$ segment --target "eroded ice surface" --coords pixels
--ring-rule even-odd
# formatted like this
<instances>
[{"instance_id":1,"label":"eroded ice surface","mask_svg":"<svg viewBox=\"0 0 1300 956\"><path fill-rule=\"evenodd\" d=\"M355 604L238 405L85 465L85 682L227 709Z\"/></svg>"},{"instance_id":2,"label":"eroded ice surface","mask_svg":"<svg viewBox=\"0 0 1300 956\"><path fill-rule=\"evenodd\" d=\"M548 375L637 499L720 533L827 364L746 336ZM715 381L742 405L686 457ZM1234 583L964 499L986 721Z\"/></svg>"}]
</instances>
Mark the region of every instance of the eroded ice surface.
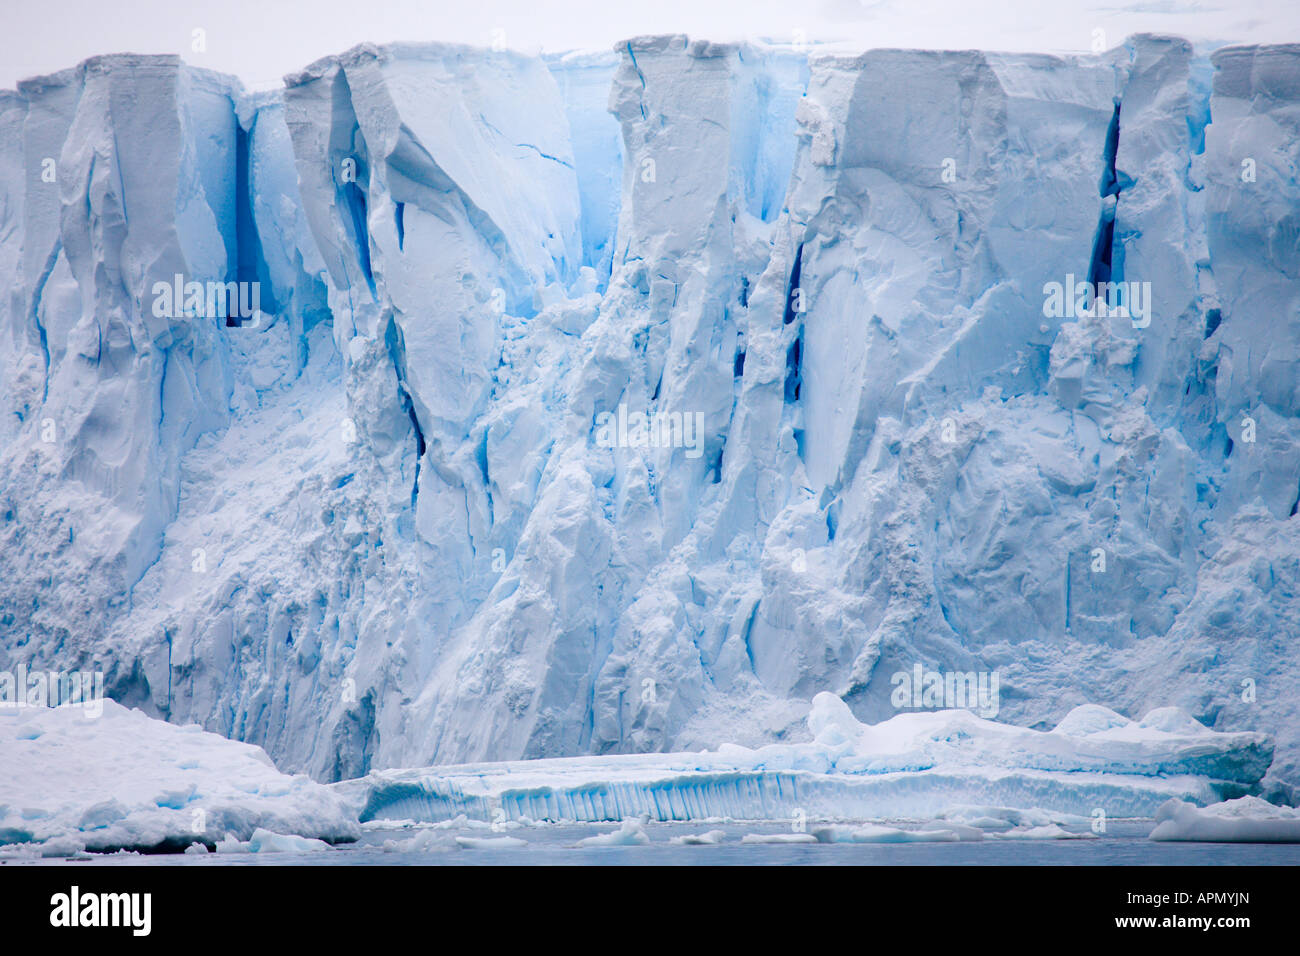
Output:
<instances>
[{"instance_id":1,"label":"eroded ice surface","mask_svg":"<svg viewBox=\"0 0 1300 956\"><path fill-rule=\"evenodd\" d=\"M445 45L362 47L312 64L269 95L165 57L105 56L0 94L0 665L102 670L117 701L264 747L282 767L333 781L388 767L668 751L610 763L635 782L714 770L681 751L808 740L801 722L815 693L831 690L873 726L893 715L890 675L914 667L1000 673L1002 724L990 754L1016 754L975 775L984 803L1063 793L1049 728L1089 701L1133 717L1176 705L1217 731L1273 734L1278 752L1265 786L1284 794L1300 766L1300 517L1300 183L1300 47L1226 47L1206 57L1178 38L1139 36L1104 54L1076 56L884 50L834 57L668 36L633 38L610 53L546 59ZM1128 768L1118 801L1135 811L1169 795L1211 799L1208 784L1146 775L1153 766L1234 777L1236 757L1116 733L1069 750L1104 773L1098 752ZM969 770L890 776L924 747L833 777L864 808L950 800ZM262 322L155 315L153 288L180 273L190 280L261 282ZM1150 283L1150 321L1043 315L1044 287L1072 276ZM619 408L701 418L694 447L602 447L596 417ZM719 769L700 806L786 802L787 770L756 778ZM966 718L914 716L905 724L965 732ZM840 799L800 784L800 803ZM644 788L616 800L650 810Z\"/></svg>"}]
</instances>

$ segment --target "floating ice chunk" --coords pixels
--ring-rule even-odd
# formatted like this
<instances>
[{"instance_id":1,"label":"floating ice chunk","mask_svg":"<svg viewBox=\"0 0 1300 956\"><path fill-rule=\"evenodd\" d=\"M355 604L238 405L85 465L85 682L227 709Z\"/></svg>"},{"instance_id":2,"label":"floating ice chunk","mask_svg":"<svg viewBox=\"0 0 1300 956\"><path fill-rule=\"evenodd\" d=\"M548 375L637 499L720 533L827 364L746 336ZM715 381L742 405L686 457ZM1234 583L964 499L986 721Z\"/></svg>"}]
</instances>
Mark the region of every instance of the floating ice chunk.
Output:
<instances>
[{"instance_id":1,"label":"floating ice chunk","mask_svg":"<svg viewBox=\"0 0 1300 956\"><path fill-rule=\"evenodd\" d=\"M497 837L477 837L457 836L454 841L463 849L514 849L524 847L528 845L526 841L516 837L507 836Z\"/></svg>"},{"instance_id":2,"label":"floating ice chunk","mask_svg":"<svg viewBox=\"0 0 1300 956\"><path fill-rule=\"evenodd\" d=\"M52 838L43 842L40 846L40 856L46 858L68 857L73 858L85 856L86 844L81 840L73 836L66 835Z\"/></svg>"},{"instance_id":3,"label":"floating ice chunk","mask_svg":"<svg viewBox=\"0 0 1300 956\"><path fill-rule=\"evenodd\" d=\"M645 831L645 825L648 821L648 815L644 814L638 817L625 819L618 830L582 839L576 845L580 847L624 846L644 845L650 843L649 838Z\"/></svg>"},{"instance_id":4,"label":"floating ice chunk","mask_svg":"<svg viewBox=\"0 0 1300 956\"><path fill-rule=\"evenodd\" d=\"M231 834L226 834L224 838L216 844L215 851L219 854L239 854L251 852L248 842L242 842Z\"/></svg>"},{"instance_id":5,"label":"floating ice chunk","mask_svg":"<svg viewBox=\"0 0 1300 956\"><path fill-rule=\"evenodd\" d=\"M836 827L821 828L813 832L818 841L826 843L896 843L975 842L984 839L984 834L975 828L957 825L928 825L919 829L911 830L876 824L870 824L856 828Z\"/></svg>"},{"instance_id":6,"label":"floating ice chunk","mask_svg":"<svg viewBox=\"0 0 1300 956\"><path fill-rule=\"evenodd\" d=\"M670 843L678 845L690 846L701 845L719 845L725 840L726 834L724 830L716 829L697 834L685 834L671 838Z\"/></svg>"},{"instance_id":7,"label":"floating ice chunk","mask_svg":"<svg viewBox=\"0 0 1300 956\"><path fill-rule=\"evenodd\" d=\"M1005 832L990 834L991 838L1002 839L1039 840L1072 839L1089 839L1097 837L1093 833L1086 831L1078 832L1068 831L1058 825L1053 824L1044 826L1028 827L1016 827Z\"/></svg>"},{"instance_id":8,"label":"floating ice chunk","mask_svg":"<svg viewBox=\"0 0 1300 956\"><path fill-rule=\"evenodd\" d=\"M811 833L777 833L773 834L757 833L752 833L742 836L741 844L809 844L819 842L817 837Z\"/></svg>"},{"instance_id":9,"label":"floating ice chunk","mask_svg":"<svg viewBox=\"0 0 1300 956\"><path fill-rule=\"evenodd\" d=\"M452 843L445 832L446 826L440 825L423 826L399 838L387 840L382 845L383 852L408 852L443 851L451 849Z\"/></svg>"},{"instance_id":10,"label":"floating ice chunk","mask_svg":"<svg viewBox=\"0 0 1300 956\"><path fill-rule=\"evenodd\" d=\"M179 851L197 841L215 843L220 835L249 839L255 831L299 834L334 841L357 839L360 832L355 818L337 794L303 776L282 775L260 748L209 733L156 720L106 699L100 717L88 720L80 706L24 708L0 721L0 765L18 770L0 777L0 843L20 842L62 840L100 853L120 848L171 848Z\"/></svg>"},{"instance_id":11,"label":"floating ice chunk","mask_svg":"<svg viewBox=\"0 0 1300 956\"><path fill-rule=\"evenodd\" d=\"M985 835L982 829L968 825L936 820L925 823L920 828L920 832L926 833L931 832L945 833L955 835L960 842L977 842L983 840Z\"/></svg>"},{"instance_id":12,"label":"floating ice chunk","mask_svg":"<svg viewBox=\"0 0 1300 956\"><path fill-rule=\"evenodd\" d=\"M197 842L187 847L184 851L184 855L206 855L210 852L205 844Z\"/></svg>"},{"instance_id":13,"label":"floating ice chunk","mask_svg":"<svg viewBox=\"0 0 1300 956\"><path fill-rule=\"evenodd\" d=\"M23 859L38 859L42 857L42 844L8 844L0 846L0 859L6 860Z\"/></svg>"},{"instance_id":14,"label":"floating ice chunk","mask_svg":"<svg viewBox=\"0 0 1300 956\"><path fill-rule=\"evenodd\" d=\"M330 849L329 843L319 840L291 835L274 833L258 827L254 832L248 843L248 850L253 853L281 852L292 853L317 852Z\"/></svg>"},{"instance_id":15,"label":"floating ice chunk","mask_svg":"<svg viewBox=\"0 0 1300 956\"><path fill-rule=\"evenodd\" d=\"M938 815L940 821L956 821L964 825L984 830L1008 830L1018 827L1040 827L1056 824L1087 824L1090 820L1084 816L1051 812L1038 808L1019 809L1003 807L956 806L945 810Z\"/></svg>"},{"instance_id":16,"label":"floating ice chunk","mask_svg":"<svg viewBox=\"0 0 1300 956\"><path fill-rule=\"evenodd\" d=\"M1275 805L1255 797L1247 796L1200 808L1180 800L1170 800L1156 811L1156 825L1150 834L1150 839L1160 841L1225 842L1258 843L1300 843L1300 810Z\"/></svg>"}]
</instances>

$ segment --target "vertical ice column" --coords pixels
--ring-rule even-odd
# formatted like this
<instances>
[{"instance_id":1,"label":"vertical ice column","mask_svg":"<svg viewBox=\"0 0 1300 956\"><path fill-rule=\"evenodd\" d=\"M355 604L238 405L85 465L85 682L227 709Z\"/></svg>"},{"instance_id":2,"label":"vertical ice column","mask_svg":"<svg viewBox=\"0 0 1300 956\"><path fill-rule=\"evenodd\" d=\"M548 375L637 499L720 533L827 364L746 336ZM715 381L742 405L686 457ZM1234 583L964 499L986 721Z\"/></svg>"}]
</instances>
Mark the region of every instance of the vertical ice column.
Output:
<instances>
[{"instance_id":1,"label":"vertical ice column","mask_svg":"<svg viewBox=\"0 0 1300 956\"><path fill-rule=\"evenodd\" d=\"M613 262L613 247L619 211L623 161L621 126L607 111L610 86L619 61L617 54L608 53L572 53L547 60L547 64L559 87L569 125L581 207L582 263L595 269L601 287L608 282Z\"/></svg>"},{"instance_id":2,"label":"vertical ice column","mask_svg":"<svg viewBox=\"0 0 1300 956\"><path fill-rule=\"evenodd\" d=\"M24 176L22 298L8 320L23 373L15 378L14 400L22 420L21 438L3 450L6 500L22 503L28 560L0 578L0 604L14 609L5 634L37 638L54 633L72 639L62 652L111 659L116 651L99 645L109 608L123 605L141 574L158 556L161 534L178 506L180 459L201 433L225 420L229 390L224 347L215 321L156 309L155 283L172 286L176 276L201 281L225 278L234 184L234 82L183 67L177 58L121 55L89 59L80 68L22 83ZM120 648L126 673L137 669L133 648Z\"/></svg>"},{"instance_id":3,"label":"vertical ice column","mask_svg":"<svg viewBox=\"0 0 1300 956\"><path fill-rule=\"evenodd\" d=\"M0 90L0 291L0 393L6 397L0 408L0 442L6 442L19 431L35 385L44 375L44 353L33 347L33 330L28 320L22 276L26 166L23 153L23 128L27 111L26 98L16 93ZM25 392L30 397L25 401L21 397Z\"/></svg>"},{"instance_id":4,"label":"vertical ice column","mask_svg":"<svg viewBox=\"0 0 1300 956\"><path fill-rule=\"evenodd\" d=\"M1222 445L1227 473L1224 492L1231 501L1246 503L1258 494L1274 517L1294 516L1300 506L1300 268L1300 129L1295 103L1300 96L1300 44L1265 47L1229 47L1215 53L1210 125L1205 129L1206 224L1210 261L1221 307L1205 322L1203 358L1213 365L1217 420L1226 432Z\"/></svg>"}]
</instances>

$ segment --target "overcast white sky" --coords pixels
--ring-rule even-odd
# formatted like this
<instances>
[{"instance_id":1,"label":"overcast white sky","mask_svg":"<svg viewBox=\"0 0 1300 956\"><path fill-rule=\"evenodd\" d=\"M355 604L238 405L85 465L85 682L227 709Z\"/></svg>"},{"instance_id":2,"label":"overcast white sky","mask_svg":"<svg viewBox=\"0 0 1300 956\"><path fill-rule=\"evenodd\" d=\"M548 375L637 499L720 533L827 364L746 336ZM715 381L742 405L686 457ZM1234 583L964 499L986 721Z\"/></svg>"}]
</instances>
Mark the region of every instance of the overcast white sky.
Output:
<instances>
[{"instance_id":1,"label":"overcast white sky","mask_svg":"<svg viewBox=\"0 0 1300 956\"><path fill-rule=\"evenodd\" d=\"M1198 42L1300 42L1300 0L630 0L244 0L54 0L49 4L27 0L0 0L0 88L12 88L18 79L64 68L92 55L111 52L180 53L188 62L239 75L251 87L277 86L282 76L321 56L343 50L361 41L442 40L490 45L495 30L504 31L505 45L530 52L609 47L620 39L641 33L678 32L718 40L766 37L789 40L799 31L808 41L841 41L858 48L894 46L1012 50L1083 51L1091 47L1094 29L1103 29L1109 46L1139 31L1176 33ZM206 32L206 52L190 48L196 27Z\"/></svg>"}]
</instances>

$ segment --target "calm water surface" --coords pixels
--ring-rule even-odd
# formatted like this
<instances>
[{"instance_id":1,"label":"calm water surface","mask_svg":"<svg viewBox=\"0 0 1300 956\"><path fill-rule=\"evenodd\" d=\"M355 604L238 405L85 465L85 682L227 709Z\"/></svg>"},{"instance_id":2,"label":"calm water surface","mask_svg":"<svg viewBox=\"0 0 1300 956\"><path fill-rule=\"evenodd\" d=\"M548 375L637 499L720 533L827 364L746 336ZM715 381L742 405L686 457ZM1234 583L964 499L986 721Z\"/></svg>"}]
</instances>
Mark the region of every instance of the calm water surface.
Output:
<instances>
[{"instance_id":1,"label":"calm water surface","mask_svg":"<svg viewBox=\"0 0 1300 956\"><path fill-rule=\"evenodd\" d=\"M1300 865L1300 845L1157 843L1145 838L1152 824L1115 822L1103 838L1063 840L985 840L980 842L897 844L739 844L745 834L791 832L786 824L651 824L646 831L651 844L626 847L575 847L577 840L617 829L615 825L554 825L512 828L495 833L483 828L438 829L416 828L368 829L358 843L313 853L118 855L76 860L32 860L9 858L4 865L109 866L404 865L904 865ZM507 835L526 840L528 846L504 849L467 849L455 843L456 835L481 838ZM727 836L721 845L685 846L670 843L674 836L700 833L722 829ZM417 837L430 845L417 849L399 849Z\"/></svg>"}]
</instances>

